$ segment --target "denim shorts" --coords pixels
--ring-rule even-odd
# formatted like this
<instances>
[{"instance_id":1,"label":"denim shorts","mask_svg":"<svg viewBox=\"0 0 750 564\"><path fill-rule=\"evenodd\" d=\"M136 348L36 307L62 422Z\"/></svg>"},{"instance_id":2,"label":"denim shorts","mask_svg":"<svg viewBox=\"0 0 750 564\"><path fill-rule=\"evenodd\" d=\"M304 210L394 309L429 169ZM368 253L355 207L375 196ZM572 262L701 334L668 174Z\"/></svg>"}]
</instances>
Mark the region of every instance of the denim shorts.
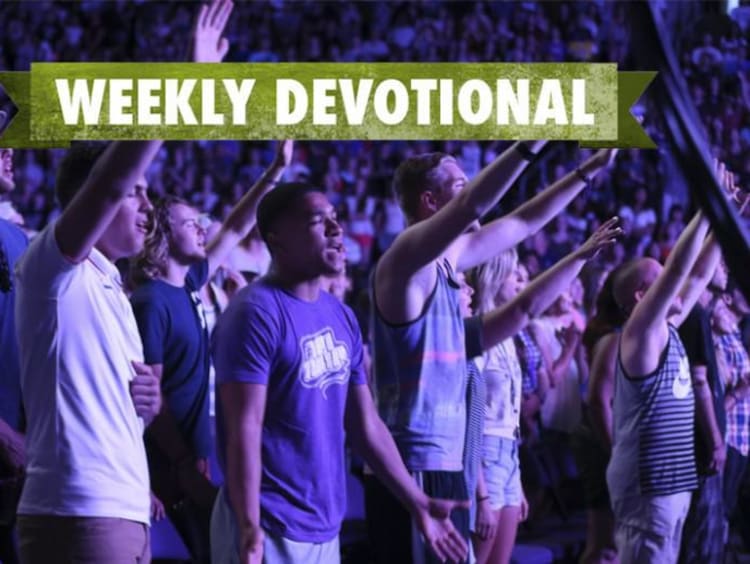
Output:
<instances>
[{"instance_id":1,"label":"denim shorts","mask_svg":"<svg viewBox=\"0 0 750 564\"><path fill-rule=\"evenodd\" d=\"M491 507L495 511L507 506L520 507L523 497L520 475L520 469L518 451L518 444L516 440L493 436L484 434L483 438L482 453L482 467Z\"/></svg>"}]
</instances>

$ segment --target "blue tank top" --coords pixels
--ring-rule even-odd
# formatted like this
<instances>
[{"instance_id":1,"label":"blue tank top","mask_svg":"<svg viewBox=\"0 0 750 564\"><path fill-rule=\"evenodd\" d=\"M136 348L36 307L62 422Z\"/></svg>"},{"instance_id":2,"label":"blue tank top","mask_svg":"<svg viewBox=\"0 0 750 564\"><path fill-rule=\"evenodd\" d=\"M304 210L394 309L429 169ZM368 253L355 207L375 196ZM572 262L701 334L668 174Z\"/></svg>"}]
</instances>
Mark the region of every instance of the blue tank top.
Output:
<instances>
[{"instance_id":1,"label":"blue tank top","mask_svg":"<svg viewBox=\"0 0 750 564\"><path fill-rule=\"evenodd\" d=\"M450 266L447 262L437 265L436 285L421 314L416 320L403 324L391 324L383 319L373 297L373 315L374 375L379 412L392 434L409 471L460 471L463 467L462 462L466 425L466 398L467 366L464 325L459 307L459 285L452 279Z\"/></svg>"},{"instance_id":2,"label":"blue tank top","mask_svg":"<svg viewBox=\"0 0 750 564\"><path fill-rule=\"evenodd\" d=\"M613 431L614 439L613 451L607 474L608 485L613 500L637 493L644 496L662 496L691 491L698 486L694 446L694 422L695 402L687 356L676 329L670 325L668 344L656 371L646 378L632 379L626 375L620 357L617 362L613 411L614 425Z\"/></svg>"}]
</instances>

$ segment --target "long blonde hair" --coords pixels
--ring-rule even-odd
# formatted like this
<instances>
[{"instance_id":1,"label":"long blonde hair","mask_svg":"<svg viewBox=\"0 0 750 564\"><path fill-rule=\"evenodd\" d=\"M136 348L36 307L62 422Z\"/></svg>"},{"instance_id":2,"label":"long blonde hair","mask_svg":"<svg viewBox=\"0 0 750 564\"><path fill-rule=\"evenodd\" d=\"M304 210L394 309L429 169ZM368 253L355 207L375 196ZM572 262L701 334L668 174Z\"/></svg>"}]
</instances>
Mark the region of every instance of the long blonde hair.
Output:
<instances>
[{"instance_id":1,"label":"long blonde hair","mask_svg":"<svg viewBox=\"0 0 750 564\"><path fill-rule=\"evenodd\" d=\"M469 274L471 284L475 291L474 298L475 312L480 313L487 313L496 307L495 299L501 286L517 267L518 261L518 255L515 248L511 248L483 264L471 270Z\"/></svg>"}]
</instances>

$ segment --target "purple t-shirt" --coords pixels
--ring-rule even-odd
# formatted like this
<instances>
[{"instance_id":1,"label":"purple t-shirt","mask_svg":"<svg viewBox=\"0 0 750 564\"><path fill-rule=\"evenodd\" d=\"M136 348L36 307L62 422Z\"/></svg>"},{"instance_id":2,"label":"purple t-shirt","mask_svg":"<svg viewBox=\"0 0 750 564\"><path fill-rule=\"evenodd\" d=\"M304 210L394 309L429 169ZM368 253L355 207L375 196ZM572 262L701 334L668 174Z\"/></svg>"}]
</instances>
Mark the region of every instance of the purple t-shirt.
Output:
<instances>
[{"instance_id":1,"label":"purple t-shirt","mask_svg":"<svg viewBox=\"0 0 750 564\"><path fill-rule=\"evenodd\" d=\"M262 280L248 286L238 293L218 322L213 339L213 350L217 384L230 381L267 385L267 396L262 438L261 526L271 533L298 542L327 542L338 534L346 506L344 447L344 415L349 385L366 385L361 334L353 312L328 293L321 292L317 301L312 303L300 300L266 281ZM217 402L217 437L221 470L226 471L226 439L221 402Z\"/></svg>"}]
</instances>

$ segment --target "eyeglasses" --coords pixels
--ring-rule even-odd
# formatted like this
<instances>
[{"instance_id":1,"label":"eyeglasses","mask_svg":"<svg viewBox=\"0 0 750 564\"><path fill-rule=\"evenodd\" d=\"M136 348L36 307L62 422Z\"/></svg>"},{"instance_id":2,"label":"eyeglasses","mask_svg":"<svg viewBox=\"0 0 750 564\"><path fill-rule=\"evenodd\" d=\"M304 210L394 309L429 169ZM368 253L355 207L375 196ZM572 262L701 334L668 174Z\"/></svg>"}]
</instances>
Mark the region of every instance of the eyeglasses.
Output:
<instances>
[{"instance_id":1,"label":"eyeglasses","mask_svg":"<svg viewBox=\"0 0 750 564\"><path fill-rule=\"evenodd\" d=\"M10 293L13 288L13 281L7 254L4 245L0 244L0 290L4 293Z\"/></svg>"}]
</instances>

